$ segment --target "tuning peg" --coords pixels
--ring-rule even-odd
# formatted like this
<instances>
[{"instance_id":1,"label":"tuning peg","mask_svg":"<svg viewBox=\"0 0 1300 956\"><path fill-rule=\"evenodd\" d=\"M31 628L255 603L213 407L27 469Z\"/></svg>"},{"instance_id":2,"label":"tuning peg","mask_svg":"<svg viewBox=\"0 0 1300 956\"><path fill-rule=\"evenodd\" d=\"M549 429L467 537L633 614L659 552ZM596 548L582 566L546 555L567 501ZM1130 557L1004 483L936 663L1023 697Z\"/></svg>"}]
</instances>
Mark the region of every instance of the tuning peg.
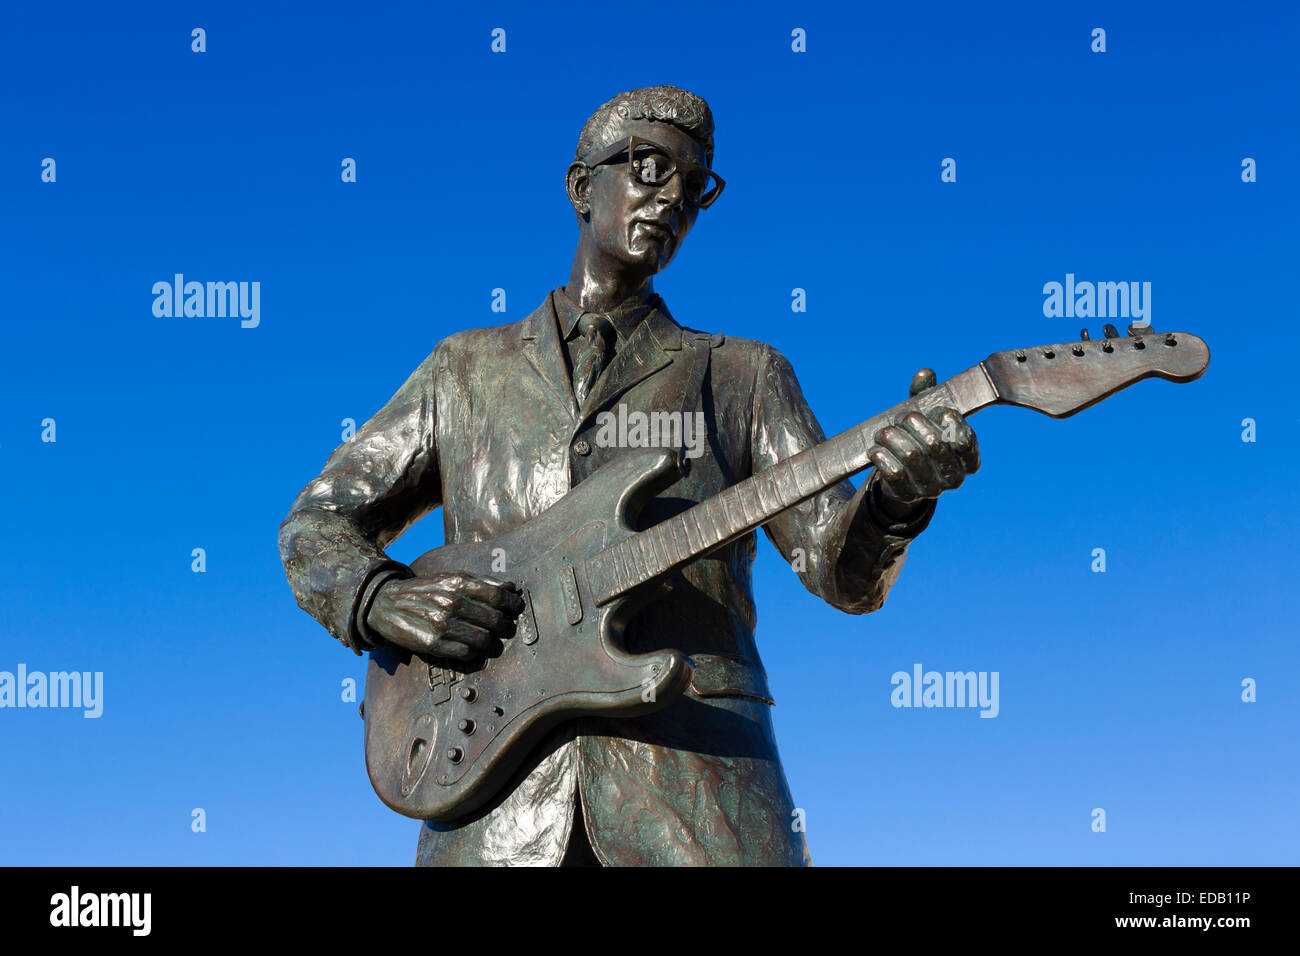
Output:
<instances>
[{"instance_id":1,"label":"tuning peg","mask_svg":"<svg viewBox=\"0 0 1300 956\"><path fill-rule=\"evenodd\" d=\"M1130 337L1138 335L1149 334L1153 333L1154 329L1149 323L1141 324L1134 322L1129 325L1127 329L1127 333Z\"/></svg>"},{"instance_id":2,"label":"tuning peg","mask_svg":"<svg viewBox=\"0 0 1300 956\"><path fill-rule=\"evenodd\" d=\"M1108 323L1103 326L1103 333L1106 339L1110 339L1120 337L1118 330L1113 324Z\"/></svg>"},{"instance_id":3,"label":"tuning peg","mask_svg":"<svg viewBox=\"0 0 1300 956\"><path fill-rule=\"evenodd\" d=\"M1090 336L1089 331L1086 327L1080 330L1080 341L1090 341Z\"/></svg>"}]
</instances>

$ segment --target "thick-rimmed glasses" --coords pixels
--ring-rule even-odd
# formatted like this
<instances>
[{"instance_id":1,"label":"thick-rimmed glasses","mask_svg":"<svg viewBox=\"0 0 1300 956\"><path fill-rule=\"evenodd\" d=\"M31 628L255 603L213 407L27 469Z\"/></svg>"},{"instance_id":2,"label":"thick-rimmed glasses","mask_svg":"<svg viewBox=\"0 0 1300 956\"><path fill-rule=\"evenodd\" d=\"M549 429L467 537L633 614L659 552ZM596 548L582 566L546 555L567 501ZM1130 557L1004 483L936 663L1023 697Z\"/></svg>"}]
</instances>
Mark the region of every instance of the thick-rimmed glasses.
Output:
<instances>
[{"instance_id":1,"label":"thick-rimmed glasses","mask_svg":"<svg viewBox=\"0 0 1300 956\"><path fill-rule=\"evenodd\" d=\"M685 196L701 209L708 208L722 192L725 182L710 169L679 158L668 148L642 137L631 135L627 141L621 141L604 150L590 154L581 160L584 165L593 167L618 161L625 152L627 169L633 181L643 185L658 187L665 186L676 173L682 173Z\"/></svg>"}]
</instances>

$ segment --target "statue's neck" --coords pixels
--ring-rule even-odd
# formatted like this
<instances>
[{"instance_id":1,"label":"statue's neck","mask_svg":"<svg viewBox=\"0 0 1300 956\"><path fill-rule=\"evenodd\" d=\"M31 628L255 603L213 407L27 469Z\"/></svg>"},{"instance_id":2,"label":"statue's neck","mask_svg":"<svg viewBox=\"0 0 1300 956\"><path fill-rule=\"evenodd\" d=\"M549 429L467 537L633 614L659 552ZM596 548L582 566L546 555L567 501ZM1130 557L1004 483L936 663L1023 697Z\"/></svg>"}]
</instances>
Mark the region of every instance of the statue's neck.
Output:
<instances>
[{"instance_id":1,"label":"statue's neck","mask_svg":"<svg viewBox=\"0 0 1300 956\"><path fill-rule=\"evenodd\" d=\"M576 251L569 279L564 288L565 294L584 309L596 312L608 312L628 303L630 299L648 302L654 293L652 276L629 270L621 264L597 253L583 240Z\"/></svg>"}]
</instances>

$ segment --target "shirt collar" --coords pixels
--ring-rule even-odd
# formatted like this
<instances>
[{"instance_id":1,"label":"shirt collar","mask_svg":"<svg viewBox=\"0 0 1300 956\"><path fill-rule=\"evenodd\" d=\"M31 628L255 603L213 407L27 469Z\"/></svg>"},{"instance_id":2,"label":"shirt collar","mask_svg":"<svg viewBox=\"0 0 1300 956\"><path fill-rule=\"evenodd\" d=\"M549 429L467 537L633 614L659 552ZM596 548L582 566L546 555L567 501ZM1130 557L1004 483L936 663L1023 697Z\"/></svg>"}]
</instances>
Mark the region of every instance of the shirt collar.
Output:
<instances>
[{"instance_id":1,"label":"shirt collar","mask_svg":"<svg viewBox=\"0 0 1300 956\"><path fill-rule=\"evenodd\" d=\"M644 302L633 296L625 300L609 312L594 313L606 317L614 327L619 341L623 341L634 332L638 324L657 307L660 301L658 295L653 293L649 300ZM590 310L584 309L567 295L561 286L555 290L554 297L562 340L567 341L574 335L579 318Z\"/></svg>"}]
</instances>

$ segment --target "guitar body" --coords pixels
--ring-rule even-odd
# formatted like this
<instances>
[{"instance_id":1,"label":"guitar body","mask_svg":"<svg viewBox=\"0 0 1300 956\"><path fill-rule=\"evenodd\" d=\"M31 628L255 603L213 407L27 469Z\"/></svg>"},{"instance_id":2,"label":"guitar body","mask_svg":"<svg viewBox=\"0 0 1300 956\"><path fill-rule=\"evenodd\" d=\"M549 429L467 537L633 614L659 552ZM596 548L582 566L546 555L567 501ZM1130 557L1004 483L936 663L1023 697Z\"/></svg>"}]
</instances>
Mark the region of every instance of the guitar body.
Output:
<instances>
[{"instance_id":1,"label":"guitar body","mask_svg":"<svg viewBox=\"0 0 1300 956\"><path fill-rule=\"evenodd\" d=\"M518 583L527 604L501 654L476 665L426 658L387 644L370 654L364 701L366 766L376 793L390 808L410 817L445 822L461 818L488 802L545 733L563 720L589 715L632 716L663 708L686 690L694 666L677 650L631 655L621 646L622 631L629 617L658 591L655 580L598 608L586 568L587 559L634 533L630 524L648 500L680 477L674 452L654 448L627 455L595 472L546 511L516 529L486 542L451 544L427 553L410 565L417 576L456 571Z\"/></svg>"}]
</instances>

